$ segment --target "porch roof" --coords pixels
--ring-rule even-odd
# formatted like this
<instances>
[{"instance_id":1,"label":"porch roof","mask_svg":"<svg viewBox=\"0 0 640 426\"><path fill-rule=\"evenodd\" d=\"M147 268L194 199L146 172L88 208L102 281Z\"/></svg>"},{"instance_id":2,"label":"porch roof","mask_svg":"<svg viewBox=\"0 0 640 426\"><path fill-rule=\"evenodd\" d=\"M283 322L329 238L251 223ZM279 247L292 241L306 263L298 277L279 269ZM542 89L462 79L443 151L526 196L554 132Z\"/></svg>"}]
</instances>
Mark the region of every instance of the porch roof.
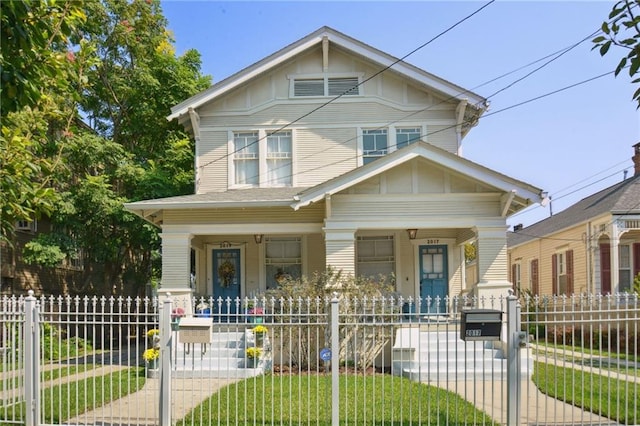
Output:
<instances>
[{"instance_id":1,"label":"porch roof","mask_svg":"<svg viewBox=\"0 0 640 426\"><path fill-rule=\"evenodd\" d=\"M542 202L544 197L542 190L526 183L492 170L426 142L421 141L403 148L356 169L311 188L305 190L297 195L296 202L291 205L296 210L364 181L374 176L408 161L414 158L421 157L495 188L505 195L505 204L509 203L505 216L532 204Z\"/></svg>"}]
</instances>

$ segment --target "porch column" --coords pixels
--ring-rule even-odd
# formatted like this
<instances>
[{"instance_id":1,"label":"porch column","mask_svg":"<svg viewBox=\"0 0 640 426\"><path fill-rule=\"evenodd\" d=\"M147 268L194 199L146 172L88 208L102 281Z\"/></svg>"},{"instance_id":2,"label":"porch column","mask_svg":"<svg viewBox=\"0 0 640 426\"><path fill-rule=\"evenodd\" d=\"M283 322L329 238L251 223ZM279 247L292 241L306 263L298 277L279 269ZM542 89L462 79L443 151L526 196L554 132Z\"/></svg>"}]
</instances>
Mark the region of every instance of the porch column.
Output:
<instances>
[{"instance_id":1,"label":"porch column","mask_svg":"<svg viewBox=\"0 0 640 426\"><path fill-rule=\"evenodd\" d=\"M337 230L325 229L326 265L332 267L337 271L342 270L343 274L350 275L355 275L355 229Z\"/></svg>"},{"instance_id":2,"label":"porch column","mask_svg":"<svg viewBox=\"0 0 640 426\"><path fill-rule=\"evenodd\" d=\"M611 225L610 250L610 264L611 286L611 293L614 294L618 292L620 287L619 278L619 253L620 233L617 221L613 221Z\"/></svg>"},{"instance_id":3,"label":"porch column","mask_svg":"<svg viewBox=\"0 0 640 426\"><path fill-rule=\"evenodd\" d=\"M495 227L480 227L476 228L477 240L477 260L478 278L477 295L480 297L502 297L507 295L508 289L512 288L512 284L508 280L508 263L506 239L506 225Z\"/></svg>"},{"instance_id":4,"label":"porch column","mask_svg":"<svg viewBox=\"0 0 640 426\"><path fill-rule=\"evenodd\" d=\"M164 232L160 234L162 241L162 275L160 288L158 290L158 294L162 302L169 292L173 300L173 306L182 308L187 316L192 315L191 301L190 274L190 251L192 234L186 233L170 233Z\"/></svg>"}]
</instances>

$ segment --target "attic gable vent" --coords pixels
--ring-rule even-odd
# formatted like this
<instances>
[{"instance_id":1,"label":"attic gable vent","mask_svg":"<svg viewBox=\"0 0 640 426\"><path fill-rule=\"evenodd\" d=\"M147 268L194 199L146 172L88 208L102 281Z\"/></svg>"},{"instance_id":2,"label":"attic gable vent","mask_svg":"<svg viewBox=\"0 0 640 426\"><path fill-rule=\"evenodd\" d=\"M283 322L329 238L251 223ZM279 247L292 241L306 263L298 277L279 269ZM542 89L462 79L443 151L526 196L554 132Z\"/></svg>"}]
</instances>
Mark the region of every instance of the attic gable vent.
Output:
<instances>
[{"instance_id":1,"label":"attic gable vent","mask_svg":"<svg viewBox=\"0 0 640 426\"><path fill-rule=\"evenodd\" d=\"M301 79L299 80L295 80L294 85L294 97L313 96L324 96L324 79Z\"/></svg>"},{"instance_id":2,"label":"attic gable vent","mask_svg":"<svg viewBox=\"0 0 640 426\"><path fill-rule=\"evenodd\" d=\"M346 96L351 96L360 95L360 89L359 87L360 77L353 75L344 75L331 77L314 75L310 76L297 77L292 80L291 96L296 97L322 97L329 96L333 97L341 95Z\"/></svg>"},{"instance_id":3,"label":"attic gable vent","mask_svg":"<svg viewBox=\"0 0 640 426\"><path fill-rule=\"evenodd\" d=\"M357 77L350 77L346 78L328 78L328 96L348 95L350 96L359 94L359 82Z\"/></svg>"}]
</instances>

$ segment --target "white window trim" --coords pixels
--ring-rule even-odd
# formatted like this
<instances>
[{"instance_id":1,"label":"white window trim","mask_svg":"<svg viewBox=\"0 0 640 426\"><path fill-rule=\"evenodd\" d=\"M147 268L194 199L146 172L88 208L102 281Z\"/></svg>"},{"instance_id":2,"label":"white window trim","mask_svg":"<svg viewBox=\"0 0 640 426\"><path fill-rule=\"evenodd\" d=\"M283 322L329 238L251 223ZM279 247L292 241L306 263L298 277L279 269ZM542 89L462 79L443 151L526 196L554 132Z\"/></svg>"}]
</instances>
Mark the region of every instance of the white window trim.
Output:
<instances>
[{"instance_id":1,"label":"white window trim","mask_svg":"<svg viewBox=\"0 0 640 426\"><path fill-rule=\"evenodd\" d=\"M364 165L364 151L363 142L364 130L378 130L387 129L387 154L397 151L397 143L396 130L406 128L421 128L421 140L427 142L427 124L413 123L410 122L393 125L388 125L380 123L379 125L373 124L365 126L360 126L356 128L357 144L357 166L359 167Z\"/></svg>"},{"instance_id":2,"label":"white window trim","mask_svg":"<svg viewBox=\"0 0 640 426\"><path fill-rule=\"evenodd\" d=\"M31 221L16 221L15 225L15 229L18 231L34 232L33 233L37 232L37 220L35 219Z\"/></svg>"},{"instance_id":3,"label":"white window trim","mask_svg":"<svg viewBox=\"0 0 640 426\"><path fill-rule=\"evenodd\" d=\"M349 98L359 96L363 96L363 88L362 84L364 76L364 73L345 72L343 73L321 73L299 74L288 74L287 77L289 80L289 98L296 99L301 99L334 97L338 95L328 95L328 80L332 78L358 78L358 94L348 95ZM324 96L295 96L295 92L294 88L296 80L304 80L307 79L324 79Z\"/></svg>"},{"instance_id":4,"label":"white window trim","mask_svg":"<svg viewBox=\"0 0 640 426\"><path fill-rule=\"evenodd\" d=\"M267 134L274 132L280 128L266 129L265 128L259 129L251 128L253 129L237 129L228 131L227 154L228 171L227 176L227 189L264 188L270 188L285 187L282 185L268 185L267 164ZM248 184L237 184L235 181L235 173L234 150L235 152L234 137L235 133L241 133L244 132L258 132L258 167L259 181L258 185ZM281 132L291 132L291 187L297 186L296 169L296 129L285 129Z\"/></svg>"}]
</instances>

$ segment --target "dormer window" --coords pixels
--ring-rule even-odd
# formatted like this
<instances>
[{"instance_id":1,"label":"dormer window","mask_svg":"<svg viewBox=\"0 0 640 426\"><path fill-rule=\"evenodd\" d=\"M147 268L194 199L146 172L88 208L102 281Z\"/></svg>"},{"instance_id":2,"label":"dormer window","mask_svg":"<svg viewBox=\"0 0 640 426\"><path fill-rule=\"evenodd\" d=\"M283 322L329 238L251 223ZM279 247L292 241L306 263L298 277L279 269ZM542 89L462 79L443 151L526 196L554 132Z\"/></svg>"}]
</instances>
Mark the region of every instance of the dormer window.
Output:
<instances>
[{"instance_id":1,"label":"dormer window","mask_svg":"<svg viewBox=\"0 0 640 426\"><path fill-rule=\"evenodd\" d=\"M360 95L360 77L352 75L344 76L322 76L315 75L311 76L300 76L291 78L291 97L316 97L354 96Z\"/></svg>"}]
</instances>

